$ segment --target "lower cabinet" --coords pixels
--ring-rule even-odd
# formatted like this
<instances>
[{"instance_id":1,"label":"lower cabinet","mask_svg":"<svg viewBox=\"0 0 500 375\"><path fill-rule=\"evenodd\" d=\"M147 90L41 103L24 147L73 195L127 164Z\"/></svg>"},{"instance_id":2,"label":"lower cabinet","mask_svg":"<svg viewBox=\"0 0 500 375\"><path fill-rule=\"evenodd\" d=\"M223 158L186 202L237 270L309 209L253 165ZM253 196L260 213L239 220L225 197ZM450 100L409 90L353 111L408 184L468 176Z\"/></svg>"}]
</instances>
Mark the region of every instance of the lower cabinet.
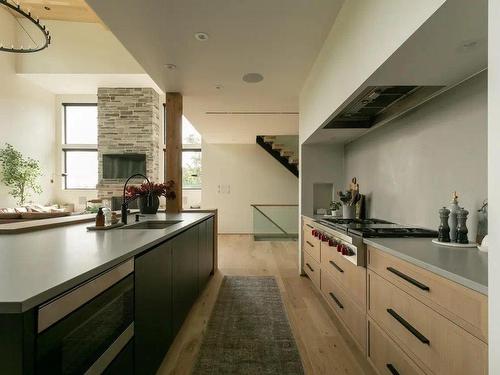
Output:
<instances>
[{"instance_id":1,"label":"lower cabinet","mask_svg":"<svg viewBox=\"0 0 500 375\"><path fill-rule=\"evenodd\" d=\"M205 286L208 281L213 269L214 237L213 227L214 220L210 218L190 228L164 243L142 254L135 258L135 374L155 374L200 292Z\"/></svg>"},{"instance_id":2,"label":"lower cabinet","mask_svg":"<svg viewBox=\"0 0 500 375\"><path fill-rule=\"evenodd\" d=\"M173 332L175 336L178 332L198 294L198 239L199 225L180 234L172 240L172 314Z\"/></svg>"},{"instance_id":3,"label":"lower cabinet","mask_svg":"<svg viewBox=\"0 0 500 375\"><path fill-rule=\"evenodd\" d=\"M161 363L173 339L172 326L172 249L173 241L169 241L136 258L135 265L135 374L154 374Z\"/></svg>"}]
</instances>

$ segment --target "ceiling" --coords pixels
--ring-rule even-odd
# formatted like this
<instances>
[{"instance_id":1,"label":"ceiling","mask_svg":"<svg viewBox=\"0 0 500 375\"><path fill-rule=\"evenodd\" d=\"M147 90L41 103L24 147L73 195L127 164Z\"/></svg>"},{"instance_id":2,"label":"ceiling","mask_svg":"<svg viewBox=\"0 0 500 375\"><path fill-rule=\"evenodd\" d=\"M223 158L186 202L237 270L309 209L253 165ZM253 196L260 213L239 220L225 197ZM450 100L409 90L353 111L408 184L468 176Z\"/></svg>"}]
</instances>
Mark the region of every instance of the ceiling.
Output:
<instances>
[{"instance_id":1,"label":"ceiling","mask_svg":"<svg viewBox=\"0 0 500 375\"><path fill-rule=\"evenodd\" d=\"M76 22L80 22L99 23L100 21L95 13L87 4L84 0L19 0L19 2L24 9L28 9L37 17L41 19L52 20L58 20Z\"/></svg>"},{"instance_id":2,"label":"ceiling","mask_svg":"<svg viewBox=\"0 0 500 375\"><path fill-rule=\"evenodd\" d=\"M184 97L184 112L207 142L218 143L254 143L256 134L298 134L298 95L308 73L329 31L344 0L231 0L141 0L88 0L89 4L103 21L164 92L181 92ZM261 73L265 79L259 83L244 83L241 77L246 73ZM200 43L194 36L197 31L209 33L209 39ZM177 69L169 70L164 64L175 64ZM223 114L207 114L207 112L226 112ZM229 112L246 112L237 114Z\"/></svg>"},{"instance_id":3,"label":"ceiling","mask_svg":"<svg viewBox=\"0 0 500 375\"><path fill-rule=\"evenodd\" d=\"M330 118L336 115L357 95L367 86L402 85L444 85L448 89L488 68L488 0L451 0L443 4L383 65L332 114ZM369 129L319 129L305 142L310 143L348 143L368 132L373 131L376 127ZM472 44L472 47L464 47Z\"/></svg>"}]
</instances>

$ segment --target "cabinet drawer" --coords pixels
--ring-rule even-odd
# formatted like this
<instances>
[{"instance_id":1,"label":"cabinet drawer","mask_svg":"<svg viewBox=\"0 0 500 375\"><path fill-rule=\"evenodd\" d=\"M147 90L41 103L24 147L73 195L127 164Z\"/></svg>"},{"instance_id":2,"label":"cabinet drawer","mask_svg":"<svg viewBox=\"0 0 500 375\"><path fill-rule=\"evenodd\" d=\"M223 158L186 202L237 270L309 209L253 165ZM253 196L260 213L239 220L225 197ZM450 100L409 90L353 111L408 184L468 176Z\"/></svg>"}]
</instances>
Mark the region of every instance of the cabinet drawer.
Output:
<instances>
[{"instance_id":1,"label":"cabinet drawer","mask_svg":"<svg viewBox=\"0 0 500 375\"><path fill-rule=\"evenodd\" d=\"M473 374L478 375L487 373L487 345L483 342L386 280L372 271L368 271L368 310L370 317L386 331L418 364L433 373L438 374L468 375Z\"/></svg>"},{"instance_id":2,"label":"cabinet drawer","mask_svg":"<svg viewBox=\"0 0 500 375\"><path fill-rule=\"evenodd\" d=\"M342 321L350 332L353 338L362 350L364 353L366 350L366 314L358 308L354 302L347 296L347 294L337 280L332 277L326 272L321 272L321 290L326 300Z\"/></svg>"},{"instance_id":3,"label":"cabinet drawer","mask_svg":"<svg viewBox=\"0 0 500 375\"><path fill-rule=\"evenodd\" d=\"M368 319L368 351L367 356L372 365L377 371L381 375L391 374L395 375L399 374L403 375L424 375L424 373L387 335L373 320Z\"/></svg>"},{"instance_id":4,"label":"cabinet drawer","mask_svg":"<svg viewBox=\"0 0 500 375\"><path fill-rule=\"evenodd\" d=\"M309 277L311 279L318 289L320 289L320 267L319 263L314 260L308 253L305 252L303 253L304 257L304 270Z\"/></svg>"},{"instance_id":5,"label":"cabinet drawer","mask_svg":"<svg viewBox=\"0 0 500 375\"><path fill-rule=\"evenodd\" d=\"M321 257L320 255L321 241L313 236L310 229L309 229L305 226L306 230L305 228L303 232L303 237L304 249L308 254L316 260L316 262L320 262Z\"/></svg>"},{"instance_id":6,"label":"cabinet drawer","mask_svg":"<svg viewBox=\"0 0 500 375\"><path fill-rule=\"evenodd\" d=\"M486 342L488 337L487 326L487 313L488 305L487 296L483 295L409 263L369 246L368 251L368 268L376 272L397 286L462 327L475 336Z\"/></svg>"},{"instance_id":7,"label":"cabinet drawer","mask_svg":"<svg viewBox=\"0 0 500 375\"><path fill-rule=\"evenodd\" d=\"M336 251L336 247L329 246L327 242L322 242L321 247L321 266L323 272L327 271L340 282L344 290L349 290L349 295L356 303L361 310L366 311L366 268L357 266L344 258Z\"/></svg>"}]
</instances>

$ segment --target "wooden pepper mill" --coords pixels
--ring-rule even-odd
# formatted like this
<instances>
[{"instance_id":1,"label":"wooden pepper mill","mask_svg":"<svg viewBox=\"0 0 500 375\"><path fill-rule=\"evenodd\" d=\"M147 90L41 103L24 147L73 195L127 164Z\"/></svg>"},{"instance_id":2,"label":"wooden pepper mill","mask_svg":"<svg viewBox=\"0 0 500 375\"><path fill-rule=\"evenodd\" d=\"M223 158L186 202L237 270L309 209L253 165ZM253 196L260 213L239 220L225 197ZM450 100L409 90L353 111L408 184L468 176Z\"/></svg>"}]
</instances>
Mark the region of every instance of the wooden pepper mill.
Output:
<instances>
[{"instance_id":1,"label":"wooden pepper mill","mask_svg":"<svg viewBox=\"0 0 500 375\"><path fill-rule=\"evenodd\" d=\"M467 244L469 243L468 236L468 229L466 225L467 218L469 213L468 211L462 208L457 212L457 242L461 244Z\"/></svg>"},{"instance_id":2,"label":"wooden pepper mill","mask_svg":"<svg viewBox=\"0 0 500 375\"><path fill-rule=\"evenodd\" d=\"M440 218L441 222L438 231L438 241L443 242L450 242L450 228L448 222L449 217L450 213L450 210L445 207L443 207L443 208L439 210Z\"/></svg>"}]
</instances>

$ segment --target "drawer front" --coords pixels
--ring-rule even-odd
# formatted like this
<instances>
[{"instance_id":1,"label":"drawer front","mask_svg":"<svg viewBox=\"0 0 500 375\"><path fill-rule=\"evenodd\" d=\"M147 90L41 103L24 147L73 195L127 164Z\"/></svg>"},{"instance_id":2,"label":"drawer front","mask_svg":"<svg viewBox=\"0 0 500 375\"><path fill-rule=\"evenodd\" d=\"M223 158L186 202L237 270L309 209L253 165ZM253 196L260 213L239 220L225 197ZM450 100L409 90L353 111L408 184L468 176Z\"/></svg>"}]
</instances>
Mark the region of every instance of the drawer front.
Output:
<instances>
[{"instance_id":1,"label":"drawer front","mask_svg":"<svg viewBox=\"0 0 500 375\"><path fill-rule=\"evenodd\" d=\"M373 320L368 319L368 349L367 356L372 365L380 375L390 374L395 375L399 374L404 375L423 375L425 374L395 343Z\"/></svg>"},{"instance_id":2,"label":"drawer front","mask_svg":"<svg viewBox=\"0 0 500 375\"><path fill-rule=\"evenodd\" d=\"M370 270L368 276L368 312L371 318L385 330L419 365L436 374L478 374L487 374L487 345L444 317Z\"/></svg>"},{"instance_id":3,"label":"drawer front","mask_svg":"<svg viewBox=\"0 0 500 375\"><path fill-rule=\"evenodd\" d=\"M325 241L321 245L321 265L323 272L327 271L332 276L340 282L344 290L348 290L350 296L362 311L366 311L366 268L357 266L346 259L336 251L336 247L331 247Z\"/></svg>"},{"instance_id":4,"label":"drawer front","mask_svg":"<svg viewBox=\"0 0 500 375\"><path fill-rule=\"evenodd\" d=\"M309 277L313 282L318 289L320 289L320 267L319 263L314 260L308 253L303 253L304 257L304 270Z\"/></svg>"},{"instance_id":5,"label":"drawer front","mask_svg":"<svg viewBox=\"0 0 500 375\"><path fill-rule=\"evenodd\" d=\"M488 305L487 296L478 293L446 279L374 248L368 246L368 268L374 271L397 286L462 327L469 332L483 341L487 342L488 333L487 328L487 313Z\"/></svg>"},{"instance_id":6,"label":"drawer front","mask_svg":"<svg viewBox=\"0 0 500 375\"><path fill-rule=\"evenodd\" d=\"M310 229L305 224L304 226L305 228L303 232L303 236L304 250L312 257L317 261L315 262L320 262L321 258L320 254L321 242L321 241L313 236Z\"/></svg>"},{"instance_id":7,"label":"drawer front","mask_svg":"<svg viewBox=\"0 0 500 375\"><path fill-rule=\"evenodd\" d=\"M354 302L346 295L343 288L338 281L325 272L321 272L321 290L323 295L337 315L343 322L362 351L366 353L366 334L367 330L366 325L366 314L358 308Z\"/></svg>"}]
</instances>

